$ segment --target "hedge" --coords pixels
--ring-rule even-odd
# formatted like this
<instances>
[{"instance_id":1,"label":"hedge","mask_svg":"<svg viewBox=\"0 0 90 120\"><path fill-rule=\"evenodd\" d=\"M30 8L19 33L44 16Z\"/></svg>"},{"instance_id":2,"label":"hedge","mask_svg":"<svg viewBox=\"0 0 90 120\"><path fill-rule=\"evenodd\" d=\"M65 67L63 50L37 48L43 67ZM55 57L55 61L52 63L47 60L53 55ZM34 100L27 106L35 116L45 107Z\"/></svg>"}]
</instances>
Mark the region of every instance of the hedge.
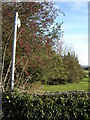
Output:
<instances>
[{"instance_id":1,"label":"hedge","mask_svg":"<svg viewBox=\"0 0 90 120\"><path fill-rule=\"evenodd\" d=\"M90 105L89 98L86 93L83 93L83 96L82 93L76 94L68 94L60 96L55 95L53 96L49 96L42 94L44 95L38 95L32 94L34 95L23 93L13 92L12 94L8 93L3 93L3 100L2 104L3 110L3 120L37 120L90 120L90 116L89 112Z\"/></svg>"}]
</instances>

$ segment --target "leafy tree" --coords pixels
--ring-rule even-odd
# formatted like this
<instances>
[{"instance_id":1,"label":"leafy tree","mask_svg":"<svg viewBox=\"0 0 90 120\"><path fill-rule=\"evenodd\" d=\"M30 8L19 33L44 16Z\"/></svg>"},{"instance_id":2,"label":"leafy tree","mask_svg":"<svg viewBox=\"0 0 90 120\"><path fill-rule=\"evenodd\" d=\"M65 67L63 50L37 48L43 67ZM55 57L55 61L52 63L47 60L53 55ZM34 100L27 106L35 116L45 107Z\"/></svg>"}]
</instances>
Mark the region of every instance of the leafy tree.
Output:
<instances>
[{"instance_id":1,"label":"leafy tree","mask_svg":"<svg viewBox=\"0 0 90 120\"><path fill-rule=\"evenodd\" d=\"M55 54L52 59L47 65L48 66L44 68L43 73L43 77L42 82L48 84L56 84L65 83L67 79L67 71L65 71L63 64L63 63L62 59L63 61L62 57L58 56L60 55Z\"/></svg>"},{"instance_id":2,"label":"leafy tree","mask_svg":"<svg viewBox=\"0 0 90 120\"><path fill-rule=\"evenodd\" d=\"M60 24L56 23L55 25L54 20L58 15L59 12L61 12L54 7L54 3L48 2L41 2L43 3L35 2L25 3L21 2L23 3L3 3L2 10L2 33L3 58L2 79L6 86L10 79L10 70L12 58L12 50L13 30L13 26L15 11L18 11L20 20L22 24L20 29L18 29L17 41L16 56L16 74L15 76L16 82L19 86L23 76L23 82L25 82L28 80L32 80L32 78L36 78L34 79L38 78L33 76L37 76L36 73L39 74L40 74L39 70L40 71L43 65L46 66L46 62L50 61L52 54L52 49L58 39L60 33L61 34L62 33L61 28L62 23ZM19 80L19 84L18 82Z\"/></svg>"},{"instance_id":3,"label":"leafy tree","mask_svg":"<svg viewBox=\"0 0 90 120\"><path fill-rule=\"evenodd\" d=\"M66 81L70 82L74 82L78 81L76 82L80 81L83 77L83 70L80 65L78 59L75 55L75 53L70 53L69 51L66 55L65 53L63 60L65 69L66 69L67 72L68 70L68 74L67 78L68 80Z\"/></svg>"},{"instance_id":4,"label":"leafy tree","mask_svg":"<svg viewBox=\"0 0 90 120\"><path fill-rule=\"evenodd\" d=\"M82 78L83 72L79 64L77 57L73 54L69 52L62 57L61 55L62 51L62 41L59 41L62 36L63 32L61 29L63 22L61 23L55 23L54 21L60 11L62 14L62 11L57 9L54 7L54 3L48 2L40 2L42 3L36 2L25 3L21 2L23 3L3 3L2 10L2 46L3 58L2 75L2 79L4 87L4 88L9 89L11 76L11 72L12 54L12 46L13 36L14 18L15 12L18 11L20 20L21 20L22 25L21 26L19 30L18 28L17 39L16 55L15 74L15 85L18 87L27 84L28 81L30 83L41 80L43 83L52 84L58 84L67 82L71 82L78 81ZM60 50L58 47L56 52L57 43L61 43L59 44Z\"/></svg>"}]
</instances>

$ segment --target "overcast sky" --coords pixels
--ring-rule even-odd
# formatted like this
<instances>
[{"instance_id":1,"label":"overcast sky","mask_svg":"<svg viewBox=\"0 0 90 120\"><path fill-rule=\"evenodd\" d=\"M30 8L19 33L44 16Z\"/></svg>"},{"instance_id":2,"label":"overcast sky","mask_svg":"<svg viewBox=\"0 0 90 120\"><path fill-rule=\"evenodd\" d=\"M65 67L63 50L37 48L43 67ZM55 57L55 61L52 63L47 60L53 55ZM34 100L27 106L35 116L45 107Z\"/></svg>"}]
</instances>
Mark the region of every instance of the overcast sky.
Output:
<instances>
[{"instance_id":1,"label":"overcast sky","mask_svg":"<svg viewBox=\"0 0 90 120\"><path fill-rule=\"evenodd\" d=\"M62 10L65 14L65 15L64 17L61 13L59 16L56 20L56 22L60 22L62 21L64 22L62 28L63 31L64 29L64 35L63 37L64 45L73 50L74 50L77 55L78 55L79 63L83 65L88 65L88 2L63 2L65 3L61 2L57 2L56 4L55 2L55 7L56 7Z\"/></svg>"}]
</instances>

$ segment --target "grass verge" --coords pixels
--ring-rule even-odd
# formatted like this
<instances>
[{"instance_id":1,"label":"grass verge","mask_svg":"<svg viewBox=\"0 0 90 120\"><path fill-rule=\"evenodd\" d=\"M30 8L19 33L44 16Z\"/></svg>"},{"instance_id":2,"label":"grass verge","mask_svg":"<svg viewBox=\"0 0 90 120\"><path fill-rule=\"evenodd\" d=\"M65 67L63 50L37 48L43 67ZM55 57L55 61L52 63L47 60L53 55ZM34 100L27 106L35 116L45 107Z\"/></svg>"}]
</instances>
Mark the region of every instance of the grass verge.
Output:
<instances>
[{"instance_id":1,"label":"grass verge","mask_svg":"<svg viewBox=\"0 0 90 120\"><path fill-rule=\"evenodd\" d=\"M42 89L41 92L63 92L68 91L81 90L85 90L83 91L88 92L89 88L88 87L90 83L90 80L87 78L85 78L78 83L71 83L59 85L42 85Z\"/></svg>"}]
</instances>

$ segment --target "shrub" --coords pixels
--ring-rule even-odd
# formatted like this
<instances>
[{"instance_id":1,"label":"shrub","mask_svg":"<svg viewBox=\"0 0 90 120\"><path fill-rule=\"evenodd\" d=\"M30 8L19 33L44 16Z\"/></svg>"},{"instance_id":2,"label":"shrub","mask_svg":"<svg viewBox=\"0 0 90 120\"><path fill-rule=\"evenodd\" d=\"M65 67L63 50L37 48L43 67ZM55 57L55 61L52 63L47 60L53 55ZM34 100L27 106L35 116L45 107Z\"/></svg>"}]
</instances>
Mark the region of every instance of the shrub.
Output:
<instances>
[{"instance_id":1,"label":"shrub","mask_svg":"<svg viewBox=\"0 0 90 120\"><path fill-rule=\"evenodd\" d=\"M18 120L16 119L25 120L29 120L33 119L39 120L43 119L48 120L82 120L90 120L89 107L89 98L85 93L81 94L82 93L76 94L70 94L58 96L56 95L52 95L54 96L48 95L48 96L44 94L42 95L37 95L33 94L33 95L23 93L13 92L12 94L8 93L3 93L3 120Z\"/></svg>"},{"instance_id":2,"label":"shrub","mask_svg":"<svg viewBox=\"0 0 90 120\"><path fill-rule=\"evenodd\" d=\"M43 70L42 73L43 73L42 77L43 75L42 79L42 83L52 85L58 84L65 83L67 79L67 72L64 68L63 66L62 57L57 55L54 55L54 57L52 59Z\"/></svg>"},{"instance_id":3,"label":"shrub","mask_svg":"<svg viewBox=\"0 0 90 120\"><path fill-rule=\"evenodd\" d=\"M75 57L75 53L72 53L68 52L67 55L64 55L63 62L64 62L64 66L67 72L68 72L67 77L67 81L70 82L76 82L80 81L83 77L84 76L84 72L79 63L79 61L77 57L76 55Z\"/></svg>"}]
</instances>

